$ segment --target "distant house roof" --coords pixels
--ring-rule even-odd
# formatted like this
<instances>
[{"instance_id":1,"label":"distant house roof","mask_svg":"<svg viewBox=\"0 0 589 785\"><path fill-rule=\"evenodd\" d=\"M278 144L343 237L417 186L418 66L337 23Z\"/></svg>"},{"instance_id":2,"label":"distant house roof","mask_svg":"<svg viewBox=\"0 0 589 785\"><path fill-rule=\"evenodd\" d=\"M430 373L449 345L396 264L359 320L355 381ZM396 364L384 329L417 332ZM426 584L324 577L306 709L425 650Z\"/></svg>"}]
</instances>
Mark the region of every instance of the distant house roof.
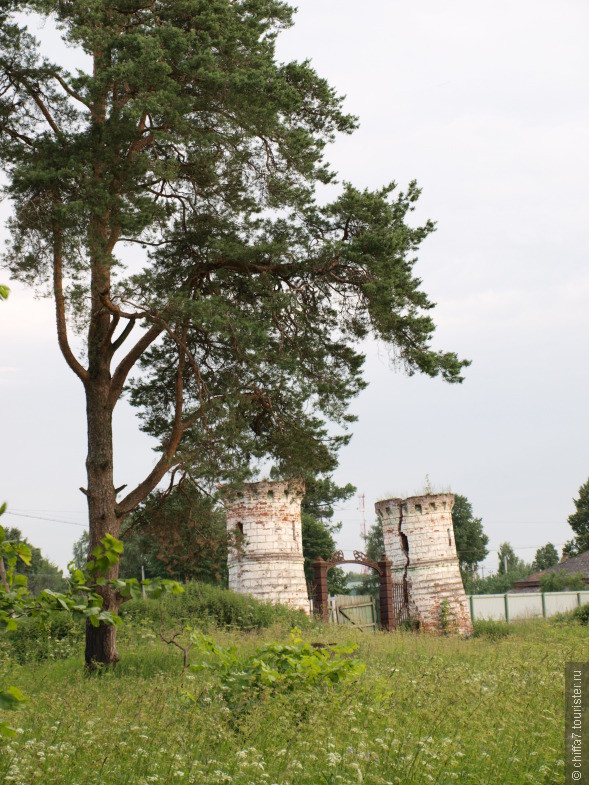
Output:
<instances>
[{"instance_id":1,"label":"distant house roof","mask_svg":"<svg viewBox=\"0 0 589 785\"><path fill-rule=\"evenodd\" d=\"M571 557L562 561L558 564L515 582L512 591L530 590L539 587L541 578L545 575L551 573L569 573L567 574L582 573L584 576L584 581L589 584L589 549L577 556Z\"/></svg>"}]
</instances>

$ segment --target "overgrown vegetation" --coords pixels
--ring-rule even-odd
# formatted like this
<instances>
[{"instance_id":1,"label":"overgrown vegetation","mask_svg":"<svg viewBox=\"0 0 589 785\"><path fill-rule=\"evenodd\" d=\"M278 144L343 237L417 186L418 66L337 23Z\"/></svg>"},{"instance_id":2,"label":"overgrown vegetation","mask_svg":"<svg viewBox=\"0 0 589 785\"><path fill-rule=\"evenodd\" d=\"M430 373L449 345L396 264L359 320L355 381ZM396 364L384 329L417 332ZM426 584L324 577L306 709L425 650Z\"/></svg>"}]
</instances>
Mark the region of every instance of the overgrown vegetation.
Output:
<instances>
[{"instance_id":1,"label":"overgrown vegetation","mask_svg":"<svg viewBox=\"0 0 589 785\"><path fill-rule=\"evenodd\" d=\"M100 782L112 785L179 785L268 784L421 785L425 782L550 784L562 781L562 718L563 661L586 656L586 630L573 615L557 622L539 620L522 624L476 623L474 638L434 637L409 632L362 634L347 628L316 626L291 638L289 625L282 623L248 632L210 624L208 634L194 629L199 644L189 655L196 670L187 669L183 677L178 653L157 638L157 619L139 611L139 603L129 603L119 642L125 656L114 671L105 671L100 679L83 678L79 655L60 660L20 663L4 654L1 666L5 676L22 685L32 700L16 715L20 733L0 748L0 775L4 781L25 784L46 780L55 785L88 785ZM179 617L167 613L185 598L166 603L165 625L172 629ZM117 741L112 742L112 729L117 728ZM351 644L357 645L356 651L344 651ZM334 679L328 674L343 669Z\"/></svg>"},{"instance_id":2,"label":"overgrown vegetation","mask_svg":"<svg viewBox=\"0 0 589 785\"><path fill-rule=\"evenodd\" d=\"M573 591L580 591L586 589L587 587L584 581L584 574L580 572L573 573L569 573L564 570L555 570L557 571L547 573L540 578L540 590L544 592Z\"/></svg>"},{"instance_id":3,"label":"overgrown vegetation","mask_svg":"<svg viewBox=\"0 0 589 785\"><path fill-rule=\"evenodd\" d=\"M292 610L285 606L261 602L252 597L202 583L187 583L182 594L166 596L162 602L154 600L141 600L126 602L121 609L121 616L124 621L132 621L137 623L155 625L159 623L163 607L166 623L177 628L185 625L200 626L206 629L213 627L241 630L260 630L276 624L307 627L311 623L308 617L301 611Z\"/></svg>"}]
</instances>

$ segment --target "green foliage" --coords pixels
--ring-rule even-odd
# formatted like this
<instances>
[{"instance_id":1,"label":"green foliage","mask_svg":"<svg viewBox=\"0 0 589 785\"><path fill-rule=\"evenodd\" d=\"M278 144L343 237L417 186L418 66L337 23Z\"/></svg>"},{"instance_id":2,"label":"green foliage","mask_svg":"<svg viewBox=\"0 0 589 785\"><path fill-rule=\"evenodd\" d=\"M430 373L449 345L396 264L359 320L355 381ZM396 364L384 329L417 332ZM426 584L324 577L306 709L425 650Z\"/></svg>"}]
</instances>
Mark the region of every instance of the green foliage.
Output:
<instances>
[{"instance_id":1,"label":"green foliage","mask_svg":"<svg viewBox=\"0 0 589 785\"><path fill-rule=\"evenodd\" d=\"M244 656L237 647L224 648L215 643L214 639L197 631L191 631L190 638L195 645L190 655L199 659L189 667L193 672L200 673L204 670L212 671L218 679L225 699L233 712L249 707L262 690L283 690L300 693L307 688L319 686L324 683L335 684L358 676L366 669L363 663L348 656L358 648L355 644L344 646L333 644L317 647L303 641L298 630L294 628L289 644L269 643L258 648L251 654Z\"/></svg>"},{"instance_id":2,"label":"green foliage","mask_svg":"<svg viewBox=\"0 0 589 785\"><path fill-rule=\"evenodd\" d=\"M538 549L537 549L534 560L531 567L535 570L541 571L549 568L559 563L559 557L557 549L553 544L549 542L544 546Z\"/></svg>"},{"instance_id":3,"label":"green foliage","mask_svg":"<svg viewBox=\"0 0 589 785\"><path fill-rule=\"evenodd\" d=\"M90 545L89 531L85 530L73 544L72 562L73 568L84 571L89 557Z\"/></svg>"},{"instance_id":4,"label":"green foliage","mask_svg":"<svg viewBox=\"0 0 589 785\"><path fill-rule=\"evenodd\" d=\"M13 711L21 707L28 699L17 687L11 686L0 692L0 710L6 710ZM17 735L17 731L7 721L0 721L0 737L11 738Z\"/></svg>"},{"instance_id":5,"label":"green foliage","mask_svg":"<svg viewBox=\"0 0 589 785\"><path fill-rule=\"evenodd\" d=\"M227 541L226 520L224 510L213 496L205 494L191 482L184 479L168 493L155 492L128 517L121 535L125 543L125 550L121 559L120 576L140 578L143 563L147 577L165 577L184 582L194 580L225 585L227 580Z\"/></svg>"},{"instance_id":6,"label":"green foliage","mask_svg":"<svg viewBox=\"0 0 589 785\"><path fill-rule=\"evenodd\" d=\"M307 616L301 611L294 611L283 605L261 602L247 595L243 595L218 587L202 583L192 582L184 585L182 594L178 596L166 596L164 604L165 616L169 623L178 626L207 626L245 630L260 630L276 624L285 624L291 626L308 626L310 622ZM121 606L121 615L123 619L148 620L152 626L159 623L161 612L161 604L152 601L144 602L135 602L131 601Z\"/></svg>"},{"instance_id":7,"label":"green foliage","mask_svg":"<svg viewBox=\"0 0 589 785\"><path fill-rule=\"evenodd\" d=\"M586 603L575 609L573 613L575 620L584 625L589 625L589 603Z\"/></svg>"},{"instance_id":8,"label":"green foliage","mask_svg":"<svg viewBox=\"0 0 589 785\"><path fill-rule=\"evenodd\" d=\"M481 578L477 576L473 578L469 581L465 581L465 589L468 594L503 594L513 588L516 581L526 578L534 571L531 566L521 562L511 568L507 573L500 571L495 574Z\"/></svg>"},{"instance_id":9,"label":"green foliage","mask_svg":"<svg viewBox=\"0 0 589 785\"><path fill-rule=\"evenodd\" d=\"M454 617L451 608L450 602L446 599L441 602L439 613L440 623L441 629L443 634L447 634L450 632L454 622Z\"/></svg>"},{"instance_id":10,"label":"green foliage","mask_svg":"<svg viewBox=\"0 0 589 785\"><path fill-rule=\"evenodd\" d=\"M315 189L335 179L322 155L336 133L352 132L357 120L342 111L342 100L308 63L276 61L275 36L291 24L292 8L277 0L239 2L180 0L138 8L97 0L93 5L19 0L4 15L1 44L0 157L8 176L7 192L13 206L7 262L16 278L41 288L50 279L57 254L67 286L53 290L80 327L89 327L88 360L110 373L110 359L131 331L114 334L117 323L150 327L150 339L136 348L142 372L131 382L130 401L140 409L144 429L174 451L168 437L176 417L174 392L178 373L182 379L181 443L173 461L207 483L244 478L258 458L268 458L278 476L311 476L334 469L337 450L349 435L333 436L330 421L345 427L354 419L346 413L349 402L363 387L361 341L371 332L389 344L408 373L421 372L457 383L466 364L454 354L432 350L432 306L413 271L417 250L434 228L431 220L416 228L409 219L420 194L415 182L400 192L394 183L372 191L345 185L333 203L320 206ZM92 67L75 74L44 57L37 42L23 27L23 12L33 10L53 20L67 45L92 56ZM142 244L152 251L142 270L127 272L124 243ZM126 371L117 375L110 393L120 395Z\"/></svg>"},{"instance_id":11,"label":"green foliage","mask_svg":"<svg viewBox=\"0 0 589 785\"><path fill-rule=\"evenodd\" d=\"M2 642L2 650L8 658L22 664L66 658L78 655L83 640L84 626L74 619L71 614L52 612L47 615L23 619L16 629L7 633Z\"/></svg>"},{"instance_id":12,"label":"green foliage","mask_svg":"<svg viewBox=\"0 0 589 785\"><path fill-rule=\"evenodd\" d=\"M566 552L570 555L577 555L589 549L589 479L579 488L579 492L578 498L574 500L575 508L575 512L568 517L568 522L575 533L575 537Z\"/></svg>"},{"instance_id":13,"label":"green foliage","mask_svg":"<svg viewBox=\"0 0 589 785\"><path fill-rule=\"evenodd\" d=\"M377 562L381 560L385 552L384 540L382 524L378 521L368 529L365 541L365 545L364 550L369 559ZM379 577L372 569L369 574L363 576L362 587L362 592L377 598L379 597L380 583Z\"/></svg>"},{"instance_id":14,"label":"green foliage","mask_svg":"<svg viewBox=\"0 0 589 785\"><path fill-rule=\"evenodd\" d=\"M306 481L305 495L301 506L302 520L302 536L305 577L310 591L313 585L314 577L312 566L313 561L320 557L326 560L337 550L333 534L341 529L341 522L332 523L336 504L347 500L357 491L353 485L338 486L330 477L314 476ZM328 571L328 590L331 595L348 593L344 571L339 566Z\"/></svg>"},{"instance_id":15,"label":"green foliage","mask_svg":"<svg viewBox=\"0 0 589 785\"><path fill-rule=\"evenodd\" d=\"M0 301L5 300L8 298L9 292L10 291L8 286L0 284Z\"/></svg>"},{"instance_id":16,"label":"green foliage","mask_svg":"<svg viewBox=\"0 0 589 785\"><path fill-rule=\"evenodd\" d=\"M579 572L575 573L569 573L564 570L556 570L543 575L540 579L540 588L542 592L571 591L584 590L586 586L583 573Z\"/></svg>"},{"instance_id":17,"label":"green foliage","mask_svg":"<svg viewBox=\"0 0 589 785\"><path fill-rule=\"evenodd\" d=\"M498 557L498 573L500 574L520 572L527 570L529 575L532 570L532 565L526 565L524 561L517 556L510 543L504 542L499 546Z\"/></svg>"},{"instance_id":18,"label":"green foliage","mask_svg":"<svg viewBox=\"0 0 589 785\"><path fill-rule=\"evenodd\" d=\"M43 589L36 597L29 593L26 576L17 571L20 562L30 567L32 563L32 552L27 543L6 539L6 531L0 525L0 631L6 633L20 632L12 640L12 652L29 662L31 658L43 659L50 654L48 641L56 615L66 612L73 621L87 620L96 628L101 623L109 625L120 624L120 618L112 612L102 610L103 598L96 590L104 586L114 589L124 598L141 596L141 588L136 580L108 581L100 576L113 564L117 563L124 546L119 540L107 534L93 550L85 572L70 565L70 575L67 592L56 592L50 589ZM145 581L144 585L149 597L159 598L169 593L182 593L182 588L173 581ZM19 688L9 687L0 693L4 698L4 708L16 709L21 701ZM0 735L11 736L14 729L4 721L0 723ZM0 506L0 516L6 511L6 503ZM31 625L27 628L22 628L23 623ZM69 637L69 629L64 637Z\"/></svg>"},{"instance_id":19,"label":"green foliage","mask_svg":"<svg viewBox=\"0 0 589 785\"><path fill-rule=\"evenodd\" d=\"M471 504L465 496L456 493L454 506L452 512L452 519L456 549L463 581L470 579L474 573L478 564L485 559L488 553L488 536L484 533L481 518L475 518L473 512Z\"/></svg>"},{"instance_id":20,"label":"green foliage","mask_svg":"<svg viewBox=\"0 0 589 785\"><path fill-rule=\"evenodd\" d=\"M503 621L488 619L486 620L475 620L473 623L473 637L477 638L482 637L494 640L500 640L505 638L512 634L515 630L514 625Z\"/></svg>"},{"instance_id":21,"label":"green foliage","mask_svg":"<svg viewBox=\"0 0 589 785\"><path fill-rule=\"evenodd\" d=\"M28 564L23 561L19 567L19 573L27 578L27 588L31 594L37 594L44 588L60 591L66 589L66 583L59 568L43 556L41 550L30 543L22 536L22 532L17 528L10 527L5 530L5 540L9 542L20 543L28 548L29 554Z\"/></svg>"},{"instance_id":22,"label":"green foliage","mask_svg":"<svg viewBox=\"0 0 589 785\"><path fill-rule=\"evenodd\" d=\"M465 575L465 589L468 594L501 594L510 590L516 582L529 576L535 570L531 564L527 564L521 559L517 557L511 545L507 542L501 544L499 550L498 573L482 578L477 576L469 578ZM507 573L505 569L504 556L507 560Z\"/></svg>"},{"instance_id":23,"label":"green foliage","mask_svg":"<svg viewBox=\"0 0 589 785\"><path fill-rule=\"evenodd\" d=\"M347 501L356 491L356 487L348 483L344 486L338 486L331 477L324 477L316 476L306 480L305 494L301 507L302 512L314 517L333 531L338 531L341 527L341 523L333 525L331 522L335 513L335 505Z\"/></svg>"},{"instance_id":24,"label":"green foliage","mask_svg":"<svg viewBox=\"0 0 589 785\"><path fill-rule=\"evenodd\" d=\"M380 561L385 553L384 538L382 524L378 521L369 528L365 541L365 552L369 559L377 562Z\"/></svg>"},{"instance_id":25,"label":"green foliage","mask_svg":"<svg viewBox=\"0 0 589 785\"><path fill-rule=\"evenodd\" d=\"M14 666L9 675L18 677L22 691L36 696L18 712L18 743L2 742L2 775L27 784L47 780L53 785L94 782L97 766L104 784L184 783L188 785L245 785L264 782L303 785L382 785L398 781L404 785L421 785L431 781L441 783L496 783L552 785L563 781L562 731L564 712L562 693L562 662L586 658L587 628L578 623L555 625L536 619L526 624L513 624L509 635L498 642L485 635L460 641L448 636L358 633L350 628L315 629L301 636L307 642L358 643L358 648L351 656L367 666L354 680L262 688L257 696L235 714L231 709L214 668L180 674L177 654L130 620L119 632L120 664L97 679L84 677L77 658ZM223 649L236 648L240 659L246 660L265 644L291 646L288 630L275 628L254 633L212 631L213 642ZM113 728L119 736L113 745Z\"/></svg>"},{"instance_id":26,"label":"green foliage","mask_svg":"<svg viewBox=\"0 0 589 785\"><path fill-rule=\"evenodd\" d=\"M82 573L72 578L77 589L64 594L45 589L36 597L29 593L26 576L17 571L20 562L31 568L33 554L30 546L16 538L8 539L4 528L0 525L0 632L11 632L17 630L22 620L30 617L47 618L51 612L65 610L79 617L101 620L112 625L115 621L112 614L101 612L102 598L85 585L85 577ZM26 700L18 688L11 686L0 691L0 708L13 710ZM14 736L15 730L5 721L0 721L0 736ZM4 502L0 507L0 517L7 510Z\"/></svg>"},{"instance_id":27,"label":"green foliage","mask_svg":"<svg viewBox=\"0 0 589 785\"><path fill-rule=\"evenodd\" d=\"M336 551L336 544L329 528L324 522L307 513L302 512L302 535L305 577L309 587L313 586L314 576L312 564L316 559L320 557L326 560ZM330 594L344 594L348 592L344 571L339 567L335 567L328 571L328 590Z\"/></svg>"}]
</instances>

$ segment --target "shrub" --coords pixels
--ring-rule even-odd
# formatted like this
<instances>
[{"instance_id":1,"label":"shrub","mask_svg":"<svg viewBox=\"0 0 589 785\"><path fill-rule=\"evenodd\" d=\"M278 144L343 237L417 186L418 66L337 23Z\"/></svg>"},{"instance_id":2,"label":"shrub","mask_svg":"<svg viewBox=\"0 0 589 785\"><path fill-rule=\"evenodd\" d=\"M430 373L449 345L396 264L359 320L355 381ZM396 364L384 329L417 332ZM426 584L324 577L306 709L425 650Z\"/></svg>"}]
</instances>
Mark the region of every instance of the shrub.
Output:
<instances>
[{"instance_id":1,"label":"shrub","mask_svg":"<svg viewBox=\"0 0 589 785\"><path fill-rule=\"evenodd\" d=\"M7 656L22 664L26 664L51 659L63 659L79 653L84 631L84 624L73 619L69 614L52 613L45 618L37 617L22 620L17 629L6 633L4 643Z\"/></svg>"},{"instance_id":2,"label":"shrub","mask_svg":"<svg viewBox=\"0 0 589 785\"><path fill-rule=\"evenodd\" d=\"M579 607L574 611L573 615L576 621L580 623L585 625L589 625L589 603L585 603L585 604Z\"/></svg>"},{"instance_id":3,"label":"shrub","mask_svg":"<svg viewBox=\"0 0 589 785\"><path fill-rule=\"evenodd\" d=\"M485 637L494 640L498 640L507 637L513 632L513 628L509 623L502 621L487 619L489 620L475 620L473 623L473 637Z\"/></svg>"},{"instance_id":4,"label":"shrub","mask_svg":"<svg viewBox=\"0 0 589 785\"><path fill-rule=\"evenodd\" d=\"M569 591L581 590L585 588L584 577L583 573L569 573L562 570L558 570L544 575L540 580L540 588L542 592L553 592L571 590Z\"/></svg>"},{"instance_id":5,"label":"shrub","mask_svg":"<svg viewBox=\"0 0 589 785\"><path fill-rule=\"evenodd\" d=\"M293 610L281 605L259 601L254 598L204 583L191 582L184 585L184 594L166 597L164 604L164 615L167 623L174 623L179 626L188 625L205 627L210 626L243 630L255 630L269 627L276 623L288 626L309 627L310 619L301 611ZM160 620L161 606L158 601L130 601L121 607L121 617L131 619L147 619L154 623Z\"/></svg>"},{"instance_id":6,"label":"shrub","mask_svg":"<svg viewBox=\"0 0 589 785\"><path fill-rule=\"evenodd\" d=\"M300 629L294 628L291 632L289 644L268 643L258 648L251 654L245 654L236 647L225 648L218 645L210 636L204 635L199 631L191 631L190 637L194 645L191 654L198 660L189 667L195 672L207 671L217 678L225 701L234 713L241 714L263 691L270 692L277 690L299 693L304 690L341 682L359 676L365 669L365 664L350 656L357 648L356 644L345 646L334 644L319 646L305 642L300 638ZM187 697L194 701L194 697L186 692Z\"/></svg>"}]
</instances>

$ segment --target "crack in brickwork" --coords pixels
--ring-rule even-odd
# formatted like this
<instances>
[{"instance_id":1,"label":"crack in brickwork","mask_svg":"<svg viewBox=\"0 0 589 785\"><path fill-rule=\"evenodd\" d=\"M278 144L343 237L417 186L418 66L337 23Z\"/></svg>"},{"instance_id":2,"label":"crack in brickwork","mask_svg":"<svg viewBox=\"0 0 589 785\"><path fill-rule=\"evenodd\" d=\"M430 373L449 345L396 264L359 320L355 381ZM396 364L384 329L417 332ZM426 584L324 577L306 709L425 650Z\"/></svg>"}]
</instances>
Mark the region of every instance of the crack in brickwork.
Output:
<instances>
[{"instance_id":1,"label":"crack in brickwork","mask_svg":"<svg viewBox=\"0 0 589 785\"><path fill-rule=\"evenodd\" d=\"M454 502L453 494L428 494L423 496L384 500L375 505L377 515L383 527L386 557L391 561L393 577L402 582L411 617L418 622L422 629L436 631L450 631L469 635L472 631L472 623L459 569L454 538L447 535L453 531L451 512Z\"/></svg>"},{"instance_id":2,"label":"crack in brickwork","mask_svg":"<svg viewBox=\"0 0 589 785\"><path fill-rule=\"evenodd\" d=\"M401 501L398 506L399 510L399 520L398 531L402 550L406 557L406 561L402 576L403 598L406 605L409 605L408 571L410 563L409 548L409 544L407 536L402 530L403 520L403 504Z\"/></svg>"}]
</instances>

